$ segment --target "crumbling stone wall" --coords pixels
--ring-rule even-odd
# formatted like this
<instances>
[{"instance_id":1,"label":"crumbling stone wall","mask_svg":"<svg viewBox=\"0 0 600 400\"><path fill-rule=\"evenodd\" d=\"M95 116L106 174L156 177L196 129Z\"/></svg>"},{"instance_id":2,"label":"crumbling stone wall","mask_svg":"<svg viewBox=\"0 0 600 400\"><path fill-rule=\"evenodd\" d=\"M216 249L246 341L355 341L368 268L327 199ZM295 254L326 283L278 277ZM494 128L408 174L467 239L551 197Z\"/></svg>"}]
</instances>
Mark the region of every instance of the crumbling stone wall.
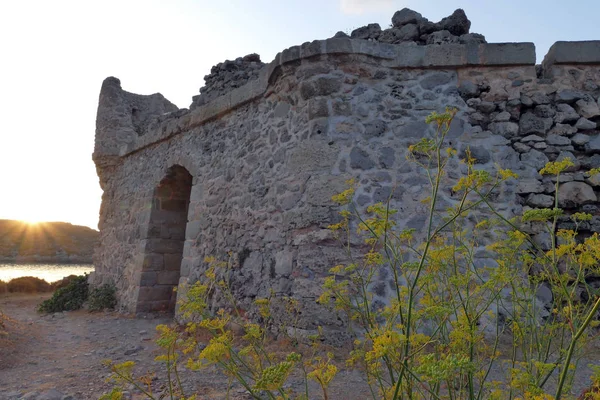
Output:
<instances>
[{"instance_id":1,"label":"crumbling stone wall","mask_svg":"<svg viewBox=\"0 0 600 400\"><path fill-rule=\"evenodd\" d=\"M277 55L274 61L260 68L256 78L205 103L195 101L193 110L174 110L161 95L141 96L123 91L117 78L106 79L101 90L94 157L104 192L100 218L101 245L96 255L94 283L116 282L121 308L135 312L154 310L168 303L152 290L156 274L147 272L179 270L179 286L198 280L206 268L205 256L223 258L232 253L236 267L230 281L240 302L247 305L273 290L278 296L293 296L302 303L303 314L298 327L310 331L321 325L341 333L346 322L316 306L322 281L331 266L345 260L345 254L327 227L339 217L330 196L343 190L347 179L353 177L360 183L354 200L361 207L390 198L391 206L399 210L399 227L424 228L427 211L421 202L429 184L424 174L406 161L407 147L432 132L424 120L429 113L450 106L460 109L447 139L463 154L469 146L480 168L494 170L497 165L517 171L520 180L504 185L494 201L497 208L507 216L521 214L526 207L547 207L553 189L552 182L538 173L546 161L572 155L578 164L565 177L565 187L559 203L570 211L583 210L596 215L584 228L591 232L600 231L600 211L597 198L600 182L587 178L584 171L600 166L599 104L600 56L597 42L556 43L541 67L535 67L535 49L532 43L489 44L470 41L439 44L398 43L338 37L290 48ZM187 171L191 178L185 235L180 262L155 250L167 242L156 242L156 220L152 217L158 188L174 167ZM383 269L373 288L379 302L386 303L390 290L389 277ZM440 193L444 208L457 202L449 183ZM541 245L548 241L534 224L529 228ZM475 255L484 264L489 256L483 247ZM458 173L465 167L456 161L449 170ZM133 111L145 105L134 122Z\"/></svg>"}]
</instances>

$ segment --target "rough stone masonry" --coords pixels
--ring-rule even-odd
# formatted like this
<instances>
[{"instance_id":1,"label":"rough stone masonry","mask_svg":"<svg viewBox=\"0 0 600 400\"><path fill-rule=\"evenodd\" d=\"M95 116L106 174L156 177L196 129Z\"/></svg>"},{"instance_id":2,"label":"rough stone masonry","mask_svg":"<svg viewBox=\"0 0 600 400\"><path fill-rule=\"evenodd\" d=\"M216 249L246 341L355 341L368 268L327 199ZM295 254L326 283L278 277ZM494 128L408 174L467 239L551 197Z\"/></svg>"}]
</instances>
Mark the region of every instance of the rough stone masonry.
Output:
<instances>
[{"instance_id":1,"label":"rough stone masonry","mask_svg":"<svg viewBox=\"0 0 600 400\"><path fill-rule=\"evenodd\" d=\"M179 109L159 94L145 96L125 92L117 78L107 78L102 85L98 110L94 159L104 194L100 214L100 245L95 255L94 285L110 281L117 285L120 308L131 312L172 311L176 300L173 288L199 279L206 267L205 256L223 258L232 253L237 264L230 282L241 305L274 291L277 296L293 296L302 303L302 317L298 327L310 331L320 325L341 332L345 322L315 305L323 278L346 255L326 227L339 217L330 196L343 190L347 179L355 176L360 184L354 200L361 207L391 198L391 207L400 210L399 227L423 228L427 211L419 201L429 185L425 176L406 160L407 147L431 132L424 117L449 105L460 109L448 138L461 153L469 146L479 167L493 171L497 165L517 171L520 180L503 186L494 205L507 216L520 214L527 208L552 206L553 182L537 172L549 161L571 156L577 164L566 174L559 205L569 212L584 210L595 216L581 228L590 232L600 232L599 179L586 177L585 171L600 167L600 41L556 42L538 66L533 43L487 43L482 35L469 33L470 23L461 9L436 24L405 8L393 15L391 28L383 30L375 23L351 32L285 49L266 65L255 54L217 65L206 78L206 84L189 109ZM392 291L384 272L373 290L383 303ZM548 246L548 237L532 225L530 232L542 246ZM440 193L445 206L457 202L448 186ZM485 250L476 254L485 263ZM450 170L461 171L458 163Z\"/></svg>"}]
</instances>

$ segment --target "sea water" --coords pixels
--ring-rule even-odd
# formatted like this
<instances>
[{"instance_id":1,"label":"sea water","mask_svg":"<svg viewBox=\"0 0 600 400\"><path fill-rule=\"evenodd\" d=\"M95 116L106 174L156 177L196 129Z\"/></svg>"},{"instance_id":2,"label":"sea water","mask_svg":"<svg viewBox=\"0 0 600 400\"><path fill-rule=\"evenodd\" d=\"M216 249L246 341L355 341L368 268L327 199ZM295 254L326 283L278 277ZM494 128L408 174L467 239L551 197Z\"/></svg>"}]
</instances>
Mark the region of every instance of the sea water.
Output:
<instances>
[{"instance_id":1,"label":"sea water","mask_svg":"<svg viewBox=\"0 0 600 400\"><path fill-rule=\"evenodd\" d=\"M5 281L5 282L15 278L26 276L34 276L45 280L48 282L52 282L57 281L69 275L81 275L92 272L95 267L91 264L51 264L17 263L13 264L7 263L0 263L0 280Z\"/></svg>"}]
</instances>

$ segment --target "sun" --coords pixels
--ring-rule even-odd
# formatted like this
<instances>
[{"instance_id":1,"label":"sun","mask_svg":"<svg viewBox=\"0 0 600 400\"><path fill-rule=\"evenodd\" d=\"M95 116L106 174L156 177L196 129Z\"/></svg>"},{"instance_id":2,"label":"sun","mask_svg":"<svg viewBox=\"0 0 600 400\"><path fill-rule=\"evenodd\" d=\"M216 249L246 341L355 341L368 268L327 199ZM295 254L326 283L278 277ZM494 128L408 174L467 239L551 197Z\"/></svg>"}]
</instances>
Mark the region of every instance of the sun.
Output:
<instances>
[{"instance_id":1,"label":"sun","mask_svg":"<svg viewBox=\"0 0 600 400\"><path fill-rule=\"evenodd\" d=\"M34 226L39 224L43 221L35 219L21 219L21 222L23 222L27 224L27 225Z\"/></svg>"}]
</instances>

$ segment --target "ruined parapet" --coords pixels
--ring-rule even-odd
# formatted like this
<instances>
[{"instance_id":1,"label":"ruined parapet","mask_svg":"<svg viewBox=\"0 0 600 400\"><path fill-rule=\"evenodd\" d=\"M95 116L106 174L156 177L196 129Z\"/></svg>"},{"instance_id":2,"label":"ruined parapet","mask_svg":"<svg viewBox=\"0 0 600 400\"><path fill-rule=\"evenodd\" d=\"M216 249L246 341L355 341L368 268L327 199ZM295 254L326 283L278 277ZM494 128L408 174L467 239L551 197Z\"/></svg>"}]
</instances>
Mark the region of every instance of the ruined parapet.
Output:
<instances>
[{"instance_id":1,"label":"ruined parapet","mask_svg":"<svg viewBox=\"0 0 600 400\"><path fill-rule=\"evenodd\" d=\"M557 42L552 46L542 62L543 77L557 81L562 81L567 85L575 81L576 88L590 92L596 93L600 93L600 70L597 68L600 63L600 41L598 41Z\"/></svg>"},{"instance_id":2,"label":"ruined parapet","mask_svg":"<svg viewBox=\"0 0 600 400\"><path fill-rule=\"evenodd\" d=\"M570 155L577 160L577 168L565 175L569 189L560 201L568 213L582 208L595 216L583 229L592 232L600 231L599 184L585 176L585 171L600 166L598 88L580 77L597 77L600 63L576 64L582 75L568 73L555 77L537 77L534 46L530 43L464 43L420 44L415 42L391 44L378 41L339 37L302 44L283 51L269 64L259 69L258 77L194 109L163 114L169 103L156 100L163 109L148 106L148 122L139 133L128 115L133 99L110 79L100 100L95 160L101 169L104 155L113 157L105 182L101 219L101 244L95 262L98 279L117 283L121 307L130 311L153 311L172 305L172 287L197 281L206 269L205 256L233 257L236 266L230 282L242 306L271 293L298 298L304 311L298 327L310 331L320 325L343 331L344 322L314 304L329 268L344 261L345 254L326 227L339 217L330 196L344 189L346 179L356 177L360 183L354 199L359 207L390 199L392 208L400 210L398 228L423 228L426 210L420 204L428 183L427 178L405 162L407 147L432 132L424 120L429 113L451 106L460 109L448 137L461 155L469 146L479 168L494 171L497 165L515 170L521 178L503 187L493 204L506 216L517 215L528 207L545 207L554 187L538 173L545 162ZM390 296L389 278L383 271L373 284L377 300L384 304ZM452 206L457 200L449 186L440 191L442 205ZM545 237L532 226L529 232L543 245ZM464 166L453 160L450 170L458 174ZM483 246L476 255L485 263L487 254ZM554 61L554 68L570 65Z\"/></svg>"},{"instance_id":3,"label":"ruined parapet","mask_svg":"<svg viewBox=\"0 0 600 400\"><path fill-rule=\"evenodd\" d=\"M114 163L116 158L122 155L123 149L136 141L137 137L144 135L152 124L157 122L160 117L178 110L178 108L158 93L151 95L138 95L122 90L119 79L112 77L104 79L100 92L96 123L96 137L93 158L99 170ZM101 182L102 184L102 174L100 173Z\"/></svg>"},{"instance_id":4,"label":"ruined parapet","mask_svg":"<svg viewBox=\"0 0 600 400\"><path fill-rule=\"evenodd\" d=\"M403 8L392 16L392 27L382 30L379 24L374 23L353 30L349 37L354 39L361 39L391 44L412 43L419 45L464 44L473 44L486 43L485 37L477 33L470 33L471 23L462 9L458 9L451 15L436 23L432 22L425 18L421 14L407 8ZM338 32L335 37L348 37L344 32Z\"/></svg>"},{"instance_id":5,"label":"ruined parapet","mask_svg":"<svg viewBox=\"0 0 600 400\"><path fill-rule=\"evenodd\" d=\"M246 56L238 58L232 61L228 60L212 67L210 74L205 76L205 85L200 90L200 95L194 96L190 109L192 110L213 100L235 89L244 85L253 80L258 79L260 71L265 65L260 59L260 56L256 54L250 54Z\"/></svg>"}]
</instances>

